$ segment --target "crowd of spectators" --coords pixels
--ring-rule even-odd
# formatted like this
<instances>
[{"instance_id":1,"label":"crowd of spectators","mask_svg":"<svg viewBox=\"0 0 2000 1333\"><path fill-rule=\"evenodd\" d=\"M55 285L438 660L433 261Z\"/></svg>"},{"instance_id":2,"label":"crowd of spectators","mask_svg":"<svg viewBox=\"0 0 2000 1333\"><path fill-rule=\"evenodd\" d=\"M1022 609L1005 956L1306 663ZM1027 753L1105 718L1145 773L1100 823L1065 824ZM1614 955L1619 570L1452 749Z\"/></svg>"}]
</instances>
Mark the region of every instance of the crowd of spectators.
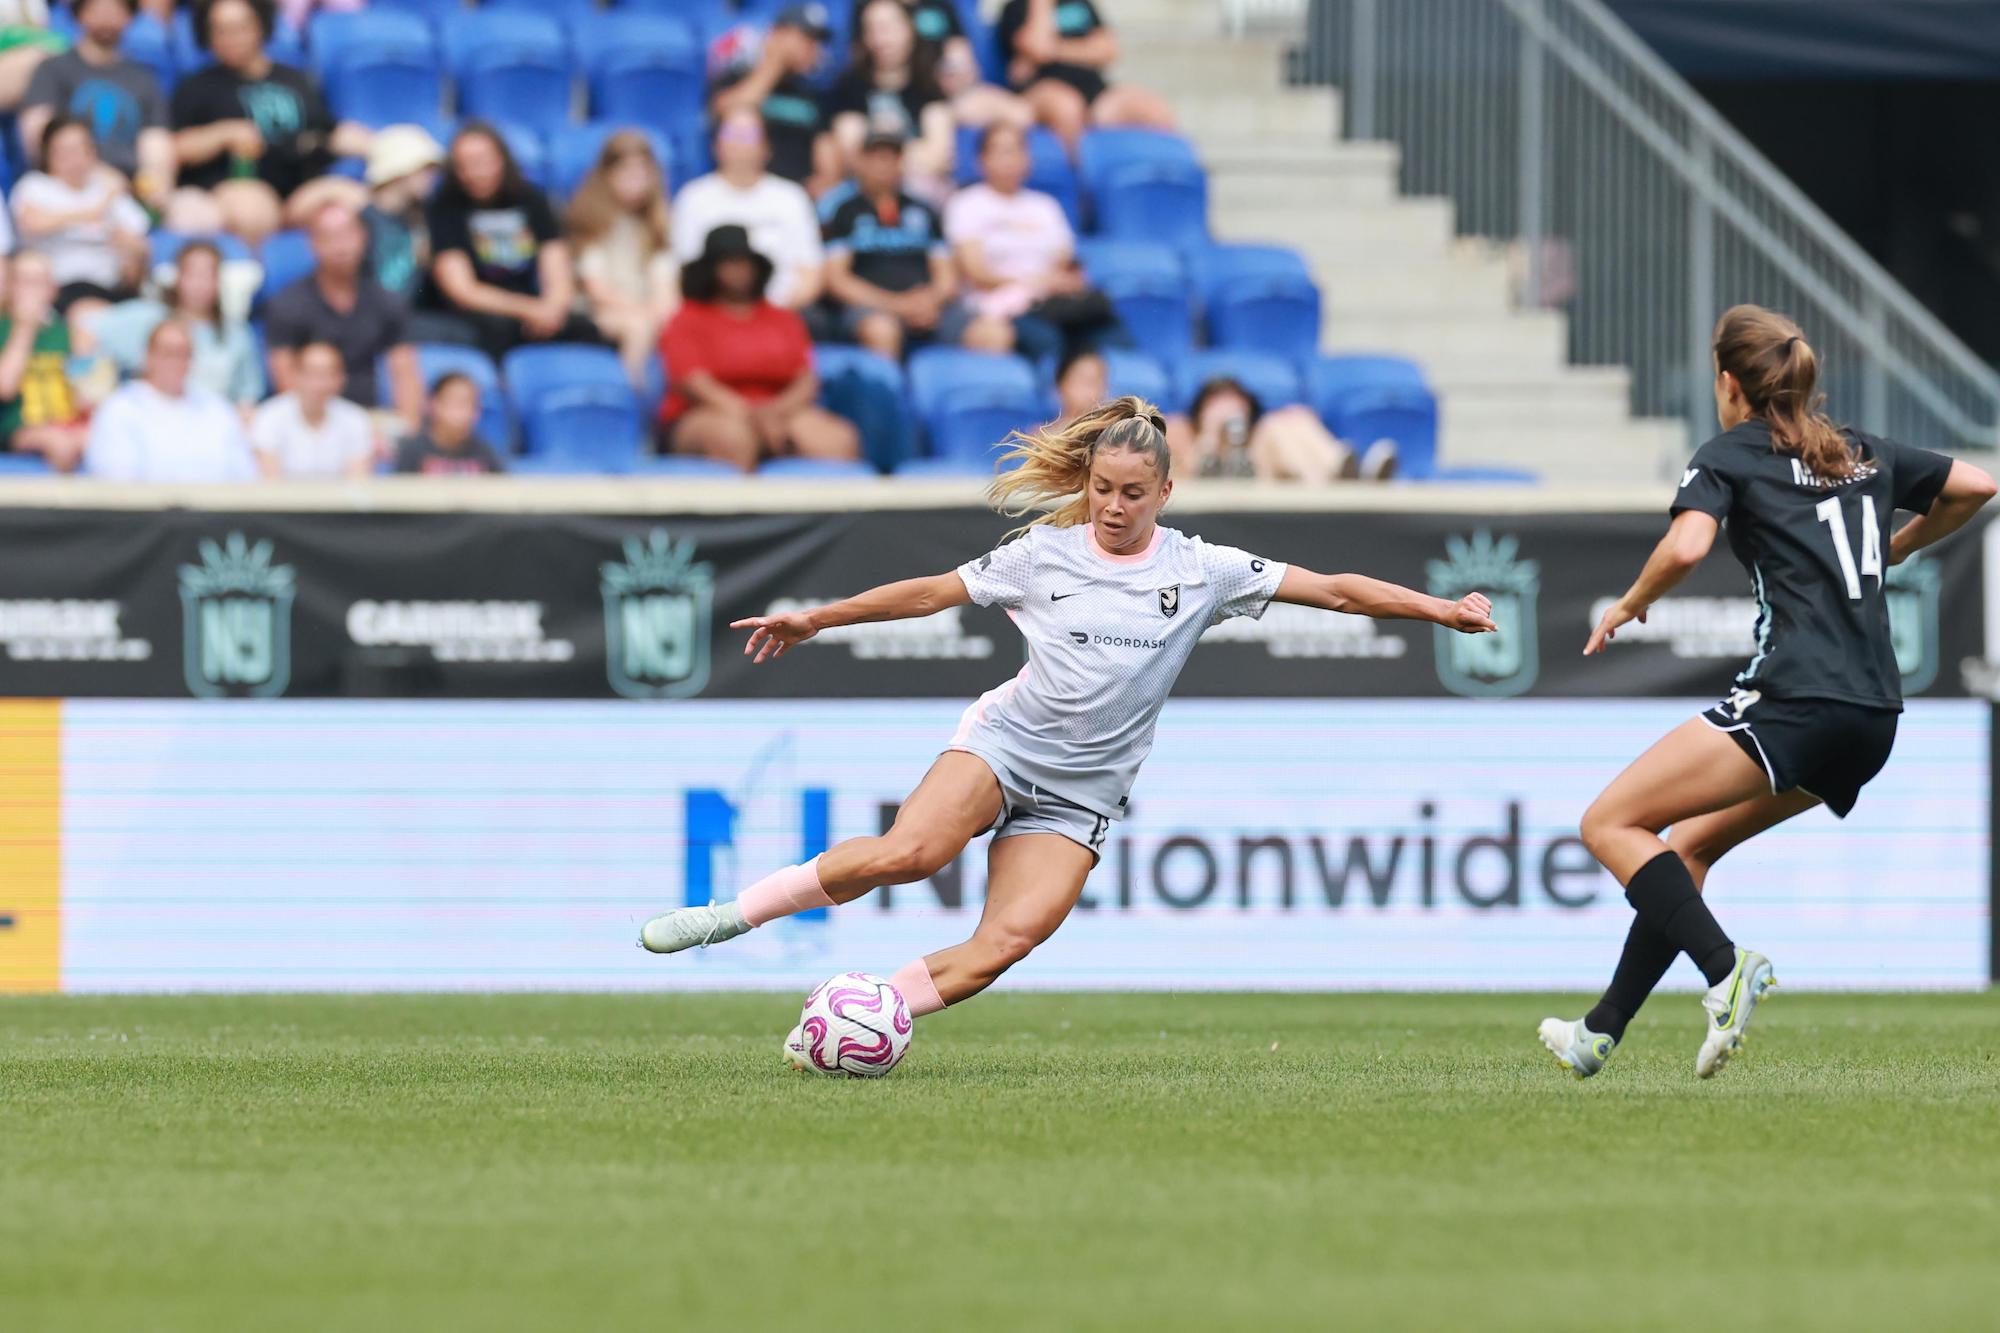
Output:
<instances>
[{"instance_id":1,"label":"crowd of spectators","mask_svg":"<svg viewBox=\"0 0 2000 1333\"><path fill-rule=\"evenodd\" d=\"M856 459L865 445L853 423L822 408L812 346L846 342L895 360L928 345L1020 356L1057 379L1064 413L1107 392L1101 348L1126 341L1111 304L1086 281L1064 203L1031 187L1030 129L1043 126L1071 151L1091 126L1172 127L1172 111L1154 91L1107 80L1118 46L1093 0L1008 0L996 18L1007 86L987 82L953 0L851 0L851 50L834 54L829 10L809 2L725 30L707 47L710 169L673 188L653 133L610 132L589 171L561 199L529 178L504 127L466 119L440 144L413 107L412 123L371 127L338 117L315 73L272 56L275 40L321 10L358 10L364 0L197 0L181 7L208 64L183 71L170 93L120 46L138 14L173 24L175 0L75 0L67 41L35 24L0 54L0 113L13 112L20 170L0 217L0 250L9 254L0 322L0 426L7 451L38 454L54 469L134 479L357 477L379 470L434 474L504 471L507 441L480 438L481 385L457 373L424 384L417 345L456 342L499 362L524 345L572 342L615 348L635 389L658 390L655 447L751 469L770 457ZM1174 435L1184 467L1329 480L1359 466L1307 410L1263 412L1240 384L1209 385Z\"/></svg>"}]
</instances>

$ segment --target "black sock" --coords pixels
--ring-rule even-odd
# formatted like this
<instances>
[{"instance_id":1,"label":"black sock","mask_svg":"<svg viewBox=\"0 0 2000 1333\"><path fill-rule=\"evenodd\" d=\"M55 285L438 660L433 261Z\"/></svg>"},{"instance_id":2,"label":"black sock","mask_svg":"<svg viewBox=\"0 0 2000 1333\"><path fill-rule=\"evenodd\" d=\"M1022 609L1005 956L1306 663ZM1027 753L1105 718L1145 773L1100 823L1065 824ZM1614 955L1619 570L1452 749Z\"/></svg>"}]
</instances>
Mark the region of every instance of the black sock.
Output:
<instances>
[{"instance_id":1,"label":"black sock","mask_svg":"<svg viewBox=\"0 0 2000 1333\"><path fill-rule=\"evenodd\" d=\"M1695 962L1711 986L1718 984L1734 970L1735 947L1705 904L1682 860L1673 851L1664 851L1641 867L1626 887L1626 897L1641 919Z\"/></svg>"},{"instance_id":2,"label":"black sock","mask_svg":"<svg viewBox=\"0 0 2000 1333\"><path fill-rule=\"evenodd\" d=\"M1622 1041L1628 1023L1663 978L1681 951L1641 918L1635 917L1609 986L1601 999L1583 1020L1590 1031Z\"/></svg>"}]
</instances>

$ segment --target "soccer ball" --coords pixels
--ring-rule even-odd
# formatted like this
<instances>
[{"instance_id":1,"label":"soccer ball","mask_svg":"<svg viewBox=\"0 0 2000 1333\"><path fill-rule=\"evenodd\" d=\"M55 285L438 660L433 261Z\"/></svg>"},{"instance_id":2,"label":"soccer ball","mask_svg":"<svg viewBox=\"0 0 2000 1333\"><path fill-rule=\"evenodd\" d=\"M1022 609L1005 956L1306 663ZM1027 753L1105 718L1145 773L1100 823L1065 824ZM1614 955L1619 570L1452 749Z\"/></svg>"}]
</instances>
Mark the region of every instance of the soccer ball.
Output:
<instances>
[{"instance_id":1,"label":"soccer ball","mask_svg":"<svg viewBox=\"0 0 2000 1333\"><path fill-rule=\"evenodd\" d=\"M903 994L882 977L850 971L823 982L805 1001L799 1024L786 1043L786 1059L796 1068L825 1074L878 1078L893 1070L908 1050L913 1023Z\"/></svg>"}]
</instances>

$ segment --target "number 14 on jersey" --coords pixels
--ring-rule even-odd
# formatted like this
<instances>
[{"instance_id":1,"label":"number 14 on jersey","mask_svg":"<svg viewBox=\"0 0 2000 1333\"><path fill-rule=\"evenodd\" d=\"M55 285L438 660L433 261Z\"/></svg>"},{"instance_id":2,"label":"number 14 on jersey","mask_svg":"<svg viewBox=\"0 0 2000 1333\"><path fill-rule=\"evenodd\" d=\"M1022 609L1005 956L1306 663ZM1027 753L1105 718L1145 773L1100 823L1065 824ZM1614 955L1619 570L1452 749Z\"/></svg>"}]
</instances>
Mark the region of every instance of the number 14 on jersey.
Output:
<instances>
[{"instance_id":1,"label":"number 14 on jersey","mask_svg":"<svg viewBox=\"0 0 2000 1333\"><path fill-rule=\"evenodd\" d=\"M1862 577L1872 575L1880 588L1884 570L1881 546L1881 530L1872 496L1860 496L1861 513L1861 550L1858 568L1849 539L1840 497L1830 497L1814 507L1819 520L1828 525L1832 535L1836 556L1850 600L1858 600L1863 596Z\"/></svg>"}]
</instances>

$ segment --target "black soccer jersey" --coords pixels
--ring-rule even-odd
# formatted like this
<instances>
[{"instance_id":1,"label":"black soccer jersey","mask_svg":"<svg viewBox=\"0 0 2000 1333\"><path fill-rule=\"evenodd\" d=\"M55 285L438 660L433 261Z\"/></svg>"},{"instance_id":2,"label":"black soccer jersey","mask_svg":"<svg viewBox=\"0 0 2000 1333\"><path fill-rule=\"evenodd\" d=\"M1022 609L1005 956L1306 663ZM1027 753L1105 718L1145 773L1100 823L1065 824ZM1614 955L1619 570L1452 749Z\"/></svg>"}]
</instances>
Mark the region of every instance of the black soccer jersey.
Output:
<instances>
[{"instance_id":1,"label":"black soccer jersey","mask_svg":"<svg viewBox=\"0 0 2000 1333\"><path fill-rule=\"evenodd\" d=\"M1829 482L1811 475L1797 456L1774 449L1767 423L1754 418L1710 440L1697 451L1681 480L1671 511L1697 510L1723 521L1733 553L1749 574L1758 603L1755 656L1737 678L1739 686L1775 697L1827 698L1900 710L1902 695L1882 586L1895 509L1928 512L1946 482L1951 459L1851 430L1843 431L1858 450L1861 464L1847 481Z\"/></svg>"}]
</instances>

